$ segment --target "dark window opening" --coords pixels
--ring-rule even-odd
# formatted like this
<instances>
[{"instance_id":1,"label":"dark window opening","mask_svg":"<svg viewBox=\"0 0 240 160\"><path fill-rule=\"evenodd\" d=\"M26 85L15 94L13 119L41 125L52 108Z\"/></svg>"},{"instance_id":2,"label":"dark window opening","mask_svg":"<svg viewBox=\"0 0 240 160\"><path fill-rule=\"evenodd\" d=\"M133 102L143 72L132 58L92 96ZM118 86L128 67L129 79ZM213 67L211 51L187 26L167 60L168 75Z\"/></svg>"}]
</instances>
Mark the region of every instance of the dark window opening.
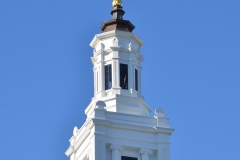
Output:
<instances>
[{"instance_id":1,"label":"dark window opening","mask_svg":"<svg viewBox=\"0 0 240 160\"><path fill-rule=\"evenodd\" d=\"M135 69L135 90L138 91L138 71L139 70Z\"/></svg>"},{"instance_id":2,"label":"dark window opening","mask_svg":"<svg viewBox=\"0 0 240 160\"><path fill-rule=\"evenodd\" d=\"M128 65L124 64L120 64L120 86L123 90L124 89L128 90Z\"/></svg>"},{"instance_id":3,"label":"dark window opening","mask_svg":"<svg viewBox=\"0 0 240 160\"><path fill-rule=\"evenodd\" d=\"M111 65L106 65L105 68L105 90L111 89L112 87L112 65L110 64Z\"/></svg>"},{"instance_id":4,"label":"dark window opening","mask_svg":"<svg viewBox=\"0 0 240 160\"><path fill-rule=\"evenodd\" d=\"M121 159L122 160L137 160L137 158L129 157L122 156Z\"/></svg>"}]
</instances>

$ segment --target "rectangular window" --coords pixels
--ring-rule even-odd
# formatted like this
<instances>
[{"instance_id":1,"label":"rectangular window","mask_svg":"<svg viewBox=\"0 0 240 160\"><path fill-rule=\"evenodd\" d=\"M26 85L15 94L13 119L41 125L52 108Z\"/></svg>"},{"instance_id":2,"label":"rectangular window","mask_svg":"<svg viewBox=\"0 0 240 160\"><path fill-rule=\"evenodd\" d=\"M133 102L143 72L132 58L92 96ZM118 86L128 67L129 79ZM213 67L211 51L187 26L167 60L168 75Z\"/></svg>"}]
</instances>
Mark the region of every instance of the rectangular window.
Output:
<instances>
[{"instance_id":1,"label":"rectangular window","mask_svg":"<svg viewBox=\"0 0 240 160\"><path fill-rule=\"evenodd\" d=\"M128 65L126 64L120 64L120 86L123 90L124 89L128 90Z\"/></svg>"},{"instance_id":2,"label":"rectangular window","mask_svg":"<svg viewBox=\"0 0 240 160\"><path fill-rule=\"evenodd\" d=\"M135 90L138 91L138 71L139 70L135 69Z\"/></svg>"},{"instance_id":3,"label":"rectangular window","mask_svg":"<svg viewBox=\"0 0 240 160\"><path fill-rule=\"evenodd\" d=\"M110 64L111 65L106 65L105 68L105 90L111 89L112 87L112 65Z\"/></svg>"},{"instance_id":4,"label":"rectangular window","mask_svg":"<svg viewBox=\"0 0 240 160\"><path fill-rule=\"evenodd\" d=\"M122 160L137 160L137 158L129 157L122 156L121 159Z\"/></svg>"}]
</instances>

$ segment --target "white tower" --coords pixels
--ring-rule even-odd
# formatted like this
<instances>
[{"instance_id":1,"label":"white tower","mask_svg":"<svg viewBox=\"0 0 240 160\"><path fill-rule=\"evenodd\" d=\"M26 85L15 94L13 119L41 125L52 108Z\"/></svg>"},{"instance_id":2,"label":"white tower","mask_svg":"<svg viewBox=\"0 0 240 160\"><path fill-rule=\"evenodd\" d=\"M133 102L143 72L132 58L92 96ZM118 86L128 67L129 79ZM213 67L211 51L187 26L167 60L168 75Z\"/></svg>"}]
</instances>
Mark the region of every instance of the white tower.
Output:
<instances>
[{"instance_id":1,"label":"white tower","mask_svg":"<svg viewBox=\"0 0 240 160\"><path fill-rule=\"evenodd\" d=\"M73 135L70 140L70 145L65 154L70 157L70 160L170 160L170 143L169 138L173 131L168 124L169 119L165 117L164 110L159 108L155 110L155 117L148 116L152 109L144 102L141 91L141 76L143 57L140 52L143 42L139 37L131 32L135 28L131 22L122 19L124 12L122 8L121 0L114 0L113 5L113 9L111 13L114 19L103 23L101 29L104 32L95 36L90 45L94 49L93 56L91 59L94 66L94 96L91 102L85 111L87 117L86 121L80 129L74 127Z\"/></svg>"}]
</instances>

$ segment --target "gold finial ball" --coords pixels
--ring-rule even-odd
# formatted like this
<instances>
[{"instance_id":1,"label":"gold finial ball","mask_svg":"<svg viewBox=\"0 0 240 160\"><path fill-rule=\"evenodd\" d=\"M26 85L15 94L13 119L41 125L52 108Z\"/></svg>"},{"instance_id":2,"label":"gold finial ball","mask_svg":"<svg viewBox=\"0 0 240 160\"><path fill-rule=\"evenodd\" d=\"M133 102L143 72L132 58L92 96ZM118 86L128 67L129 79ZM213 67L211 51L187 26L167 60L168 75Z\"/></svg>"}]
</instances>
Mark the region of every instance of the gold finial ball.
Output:
<instances>
[{"instance_id":1,"label":"gold finial ball","mask_svg":"<svg viewBox=\"0 0 240 160\"><path fill-rule=\"evenodd\" d=\"M114 7L118 6L122 6L122 4L121 0L113 0L112 6Z\"/></svg>"}]
</instances>

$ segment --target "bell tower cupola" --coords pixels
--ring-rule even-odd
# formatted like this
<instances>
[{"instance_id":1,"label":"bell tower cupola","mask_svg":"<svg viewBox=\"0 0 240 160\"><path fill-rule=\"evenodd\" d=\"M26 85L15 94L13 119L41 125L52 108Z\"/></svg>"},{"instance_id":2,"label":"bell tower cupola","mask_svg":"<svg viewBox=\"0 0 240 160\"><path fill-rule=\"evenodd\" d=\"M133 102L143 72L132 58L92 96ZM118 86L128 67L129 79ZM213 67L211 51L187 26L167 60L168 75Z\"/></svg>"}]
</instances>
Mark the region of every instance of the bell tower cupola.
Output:
<instances>
[{"instance_id":1,"label":"bell tower cupola","mask_svg":"<svg viewBox=\"0 0 240 160\"><path fill-rule=\"evenodd\" d=\"M112 16L112 20L107 21L103 23L101 27L102 33L95 36L90 45L93 49L93 56L91 59L93 64L94 78L94 100L103 100L106 104L107 110L116 112L120 112L143 115L148 115L151 110L144 101L142 95L141 76L142 68L141 64L144 59L140 50L144 42L135 34L131 32L135 27L131 22L123 19L124 12L122 8L122 4L121 0L113 0L113 7L111 12Z\"/></svg>"}]
</instances>

